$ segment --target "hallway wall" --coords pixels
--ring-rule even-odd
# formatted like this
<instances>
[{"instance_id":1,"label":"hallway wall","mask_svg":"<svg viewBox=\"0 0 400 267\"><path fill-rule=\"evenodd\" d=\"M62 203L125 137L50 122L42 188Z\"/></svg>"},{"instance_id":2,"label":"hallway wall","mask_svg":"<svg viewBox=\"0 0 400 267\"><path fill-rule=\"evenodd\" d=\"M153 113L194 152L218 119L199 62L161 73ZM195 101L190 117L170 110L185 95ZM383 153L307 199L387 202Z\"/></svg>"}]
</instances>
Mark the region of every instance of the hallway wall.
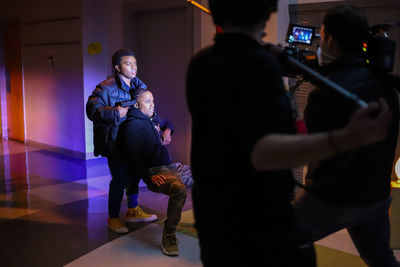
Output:
<instances>
[{"instance_id":1,"label":"hallway wall","mask_svg":"<svg viewBox=\"0 0 400 267\"><path fill-rule=\"evenodd\" d=\"M126 6L132 4L141 6L155 4L161 7L169 5L174 2L188 5L181 0L59 0L15 0L11 1L3 1L0 15L1 21L19 21L21 26L23 56L26 138L28 143L35 144L86 159L93 158L93 144L92 123L86 118L85 105L88 97L97 84L111 74L111 55L116 49L126 46L126 36L131 32L124 30L123 18ZM193 53L212 43L215 32L215 28L210 16L193 7L189 7L193 13L193 24L187 26L193 29ZM279 13L273 16L268 24L269 35L265 41L282 43L285 35L288 21L287 3L300 3L321 2L321 0L280 0L279 5ZM102 50L97 53L89 53L90 44L100 44ZM190 130L184 137L188 156L190 151ZM208 0L199 0L198 2L208 7ZM190 129L190 120L186 124ZM185 102L178 104L184 106Z\"/></svg>"},{"instance_id":2,"label":"hallway wall","mask_svg":"<svg viewBox=\"0 0 400 267\"><path fill-rule=\"evenodd\" d=\"M85 101L97 84L105 79L107 75L111 75L111 56L118 49L124 47L134 50L138 63L138 77L144 81L155 94L157 103L157 111L166 118L171 120L175 125L174 140L168 149L172 152L174 160L184 163L189 161L190 149L190 119L186 106L184 88L184 82L186 74L186 66L193 53L192 37L193 33L191 7L182 0L117 0L113 1L105 0L99 2L92 0L83 0L82 20L83 32L84 78L84 87ZM93 158L93 143L92 122L86 119L85 124L86 146L86 158ZM92 56L87 56L85 51L90 39L99 41L103 47L103 53L97 56L103 60L97 60ZM140 17L147 20L140 29L132 22ZM142 44L142 54L134 44L139 40ZM165 16L171 12L171 18L166 20ZM174 9L181 9L175 14ZM166 37L170 33L172 38Z\"/></svg>"},{"instance_id":3,"label":"hallway wall","mask_svg":"<svg viewBox=\"0 0 400 267\"><path fill-rule=\"evenodd\" d=\"M103 0L82 0L82 8L81 12L82 20L82 48L81 46L83 61L83 98L80 103L80 108L84 125L84 134L85 138L84 143L85 158L88 159L94 158L93 151L93 123L87 118L85 108L88 98L97 85L111 74L111 59L112 53L109 49L109 43L112 42L114 29L109 26L112 24L113 11L111 9L111 1ZM90 50L94 44L95 45L102 50L94 51Z\"/></svg>"},{"instance_id":4,"label":"hallway wall","mask_svg":"<svg viewBox=\"0 0 400 267\"><path fill-rule=\"evenodd\" d=\"M66 150L75 152L79 155L83 155L85 149L84 128L82 102L83 95L82 84L81 22L80 5L80 0L57 1L45 0L35 1L21 0L3 2L0 14L3 21L16 21L20 23L21 29L23 63L26 130L26 142L60 150Z\"/></svg>"}]
</instances>

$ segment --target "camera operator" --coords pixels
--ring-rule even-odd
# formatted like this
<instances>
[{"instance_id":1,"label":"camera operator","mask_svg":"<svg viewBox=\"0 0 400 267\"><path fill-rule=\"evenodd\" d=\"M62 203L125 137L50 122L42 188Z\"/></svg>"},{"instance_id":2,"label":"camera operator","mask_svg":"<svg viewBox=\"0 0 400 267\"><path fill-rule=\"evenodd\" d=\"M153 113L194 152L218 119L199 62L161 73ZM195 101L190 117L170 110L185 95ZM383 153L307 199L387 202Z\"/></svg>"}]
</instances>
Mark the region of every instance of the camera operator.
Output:
<instances>
[{"instance_id":1,"label":"camera operator","mask_svg":"<svg viewBox=\"0 0 400 267\"><path fill-rule=\"evenodd\" d=\"M223 33L216 35L214 45L204 49L192 58L187 73L187 100L192 119L192 142L191 163L194 182L192 191L195 216L201 250L201 258L205 266L235 266L243 264L250 266L299 266L300 257L294 234L294 213L290 202L293 196L294 181L290 168L331 156L336 153L384 139L391 115L386 102L373 103L356 111L351 118L349 124L337 130L309 135L297 135L291 105L284 88L279 63L261 44L266 24L271 13L276 11L277 0L208 0L214 23L222 27ZM302 266L313 266L315 259L310 257ZM374 117L370 116L372 111L376 113Z\"/></svg>"},{"instance_id":2,"label":"camera operator","mask_svg":"<svg viewBox=\"0 0 400 267\"><path fill-rule=\"evenodd\" d=\"M399 108L398 97L394 89L367 68L360 56L363 41L365 41L368 33L368 23L366 17L358 10L349 6L339 6L329 11L325 17L320 31L321 37L318 59L324 73L333 81L357 95L365 101L376 101L380 98L385 99L393 115L387 137L382 141L347 151L309 165L306 181L308 190L303 190L296 198L294 204L297 224L300 235L307 241L316 241L343 228L347 229L362 258L368 266L400 266L394 257L389 245L390 233L389 208L391 201L390 191L391 173L394 160L398 134L399 120ZM355 103L326 88L318 88L310 93L308 103L305 112L305 120L309 133L328 131L333 131L341 128L348 124L349 119L357 107ZM332 142L332 147L337 146L336 140Z\"/></svg>"}]
</instances>

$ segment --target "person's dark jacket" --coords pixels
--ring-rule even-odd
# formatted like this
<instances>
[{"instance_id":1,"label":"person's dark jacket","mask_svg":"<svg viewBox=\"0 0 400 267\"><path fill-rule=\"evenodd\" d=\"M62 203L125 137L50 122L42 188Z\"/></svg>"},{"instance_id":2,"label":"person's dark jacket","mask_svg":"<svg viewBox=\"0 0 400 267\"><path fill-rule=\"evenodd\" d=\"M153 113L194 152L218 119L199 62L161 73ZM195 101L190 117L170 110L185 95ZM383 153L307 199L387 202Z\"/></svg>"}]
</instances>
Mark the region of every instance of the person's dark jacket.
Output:
<instances>
[{"instance_id":1,"label":"person's dark jacket","mask_svg":"<svg viewBox=\"0 0 400 267\"><path fill-rule=\"evenodd\" d=\"M118 143L128 161L131 165L135 172L139 174L144 179L148 179L150 176L149 168L157 166L166 165L171 163L171 157L167 149L161 142L160 134L156 128L153 119L149 118L138 109L132 107L127 114L127 118L123 124L121 124L119 131ZM166 126L173 131L173 126L171 122L165 121L157 116L155 116L157 121L163 124L159 126L164 130Z\"/></svg>"},{"instance_id":2,"label":"person's dark jacket","mask_svg":"<svg viewBox=\"0 0 400 267\"><path fill-rule=\"evenodd\" d=\"M306 182L310 189L310 193L328 202L338 205L349 206L369 204L382 200L388 197L390 193L390 182L397 141L399 122L399 109L398 96L392 87L387 85L366 67L361 60L355 57L341 57L331 63L325 71L329 72L328 78L358 96L366 102L375 101L382 97L386 100L393 114L393 118L387 138L383 141L346 152L310 165L306 178ZM308 103L305 112L305 119L308 130L311 133L334 130L344 127L357 107L354 102L327 88L318 88L310 93Z\"/></svg>"},{"instance_id":3,"label":"person's dark jacket","mask_svg":"<svg viewBox=\"0 0 400 267\"><path fill-rule=\"evenodd\" d=\"M237 249L237 244L252 244L250 253L259 258L266 244L253 244L255 239L272 240L267 238L280 233L292 231L294 224L292 208L290 204L293 194L294 183L291 169L272 171L257 171L251 163L251 152L258 140L268 134L292 134L296 133L293 111L282 81L281 69L277 60L260 45L257 41L246 35L231 33L216 34L215 44L197 53L190 62L187 75L186 88L187 101L192 120L191 168L194 182L192 192L197 232L207 239L207 248L201 247L208 251L218 251L219 257L224 260ZM261 210L269 215L266 220L234 220L231 216L242 211L248 214L259 214ZM262 230L256 232L247 231L245 235L233 235L231 234L249 228ZM215 221L226 221L223 231L215 226ZM224 208L215 210L215 203Z\"/></svg>"},{"instance_id":4,"label":"person's dark jacket","mask_svg":"<svg viewBox=\"0 0 400 267\"><path fill-rule=\"evenodd\" d=\"M89 97L86 107L86 111L88 118L93 122L94 156L111 156L117 136L119 126L127 117L121 118L116 104L118 102L130 100L134 98L135 91L140 88L147 88L145 84L140 79L136 77L132 80L130 87L131 87L130 91L124 88L122 81L117 75L104 81L98 85Z\"/></svg>"}]
</instances>

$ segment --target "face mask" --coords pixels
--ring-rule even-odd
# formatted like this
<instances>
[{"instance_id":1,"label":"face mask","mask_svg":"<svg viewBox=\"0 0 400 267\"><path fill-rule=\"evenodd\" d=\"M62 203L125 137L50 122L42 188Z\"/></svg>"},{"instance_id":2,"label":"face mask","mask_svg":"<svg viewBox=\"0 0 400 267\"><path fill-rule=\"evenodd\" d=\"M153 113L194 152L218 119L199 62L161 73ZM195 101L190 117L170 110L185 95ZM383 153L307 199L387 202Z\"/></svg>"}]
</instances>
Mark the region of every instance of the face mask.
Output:
<instances>
[{"instance_id":1,"label":"face mask","mask_svg":"<svg viewBox=\"0 0 400 267\"><path fill-rule=\"evenodd\" d=\"M336 58L325 52L321 49L321 46L319 46L317 52L317 57L319 66L325 66L332 62L332 61Z\"/></svg>"}]
</instances>

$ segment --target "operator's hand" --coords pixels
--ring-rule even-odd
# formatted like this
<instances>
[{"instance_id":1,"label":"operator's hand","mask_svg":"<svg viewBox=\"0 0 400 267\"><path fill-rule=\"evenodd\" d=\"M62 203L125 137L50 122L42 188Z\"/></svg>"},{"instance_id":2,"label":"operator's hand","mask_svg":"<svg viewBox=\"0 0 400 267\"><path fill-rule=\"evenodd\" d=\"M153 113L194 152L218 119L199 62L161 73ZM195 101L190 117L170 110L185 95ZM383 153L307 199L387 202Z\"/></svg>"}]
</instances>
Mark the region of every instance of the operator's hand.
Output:
<instances>
[{"instance_id":1,"label":"operator's hand","mask_svg":"<svg viewBox=\"0 0 400 267\"><path fill-rule=\"evenodd\" d=\"M360 108L355 111L349 122L348 126L350 130L355 136L358 141L361 145L365 145L380 141L386 138L389 126L392 119L392 114L390 110L386 101L381 98L378 102L370 102L366 108Z\"/></svg>"},{"instance_id":2,"label":"operator's hand","mask_svg":"<svg viewBox=\"0 0 400 267\"><path fill-rule=\"evenodd\" d=\"M166 176L162 175L152 175L151 178L152 183L156 184L159 187L164 184L165 184L166 180L167 180Z\"/></svg>"},{"instance_id":3,"label":"operator's hand","mask_svg":"<svg viewBox=\"0 0 400 267\"><path fill-rule=\"evenodd\" d=\"M162 138L162 143L163 145L167 145L171 143L172 140L171 135L171 130L167 128L163 133Z\"/></svg>"},{"instance_id":4,"label":"operator's hand","mask_svg":"<svg viewBox=\"0 0 400 267\"><path fill-rule=\"evenodd\" d=\"M125 117L128 111L129 107L127 107L117 106L120 116L120 118L121 118Z\"/></svg>"}]
</instances>

